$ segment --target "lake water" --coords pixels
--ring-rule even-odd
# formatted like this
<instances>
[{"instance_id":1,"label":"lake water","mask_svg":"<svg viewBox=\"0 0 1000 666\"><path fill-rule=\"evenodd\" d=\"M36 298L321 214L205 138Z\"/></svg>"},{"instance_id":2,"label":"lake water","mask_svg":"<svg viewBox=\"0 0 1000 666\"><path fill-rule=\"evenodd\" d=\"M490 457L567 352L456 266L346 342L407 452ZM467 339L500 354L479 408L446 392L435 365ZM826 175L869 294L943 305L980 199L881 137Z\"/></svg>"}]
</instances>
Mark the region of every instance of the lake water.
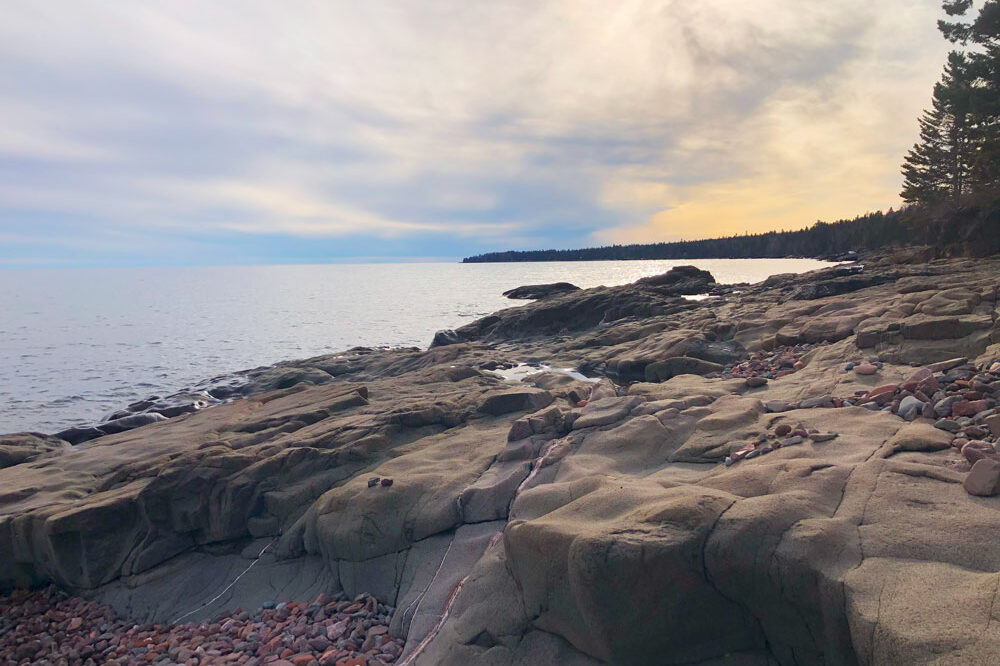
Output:
<instances>
[{"instance_id":1,"label":"lake water","mask_svg":"<svg viewBox=\"0 0 1000 666\"><path fill-rule=\"evenodd\" d=\"M428 346L436 330L461 326L471 320L519 303L501 297L501 292L519 285L565 281L584 287L621 284L664 272L676 265L693 264L710 271L721 283L757 282L773 274L809 271L828 264L808 259L755 259L747 260L708 260L473 264L410 264L82 269L0 269L0 433L27 430L53 432L75 424L97 421L109 412L145 396L175 392L208 377L285 360L330 353L358 345Z\"/></svg>"}]
</instances>

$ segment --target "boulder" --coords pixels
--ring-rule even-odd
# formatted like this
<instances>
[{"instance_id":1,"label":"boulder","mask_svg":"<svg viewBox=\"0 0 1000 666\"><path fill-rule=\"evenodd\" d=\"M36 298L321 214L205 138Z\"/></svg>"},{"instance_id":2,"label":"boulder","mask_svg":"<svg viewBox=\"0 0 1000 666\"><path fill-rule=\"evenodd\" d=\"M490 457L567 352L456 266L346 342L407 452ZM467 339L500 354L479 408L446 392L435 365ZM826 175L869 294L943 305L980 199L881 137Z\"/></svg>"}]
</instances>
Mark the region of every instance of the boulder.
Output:
<instances>
[{"instance_id":1,"label":"boulder","mask_svg":"<svg viewBox=\"0 0 1000 666\"><path fill-rule=\"evenodd\" d=\"M653 383L666 381L676 376L685 374L704 375L722 371L723 365L700 359L684 356L680 356L649 364L645 369L645 381Z\"/></svg>"},{"instance_id":2,"label":"boulder","mask_svg":"<svg viewBox=\"0 0 1000 666\"><path fill-rule=\"evenodd\" d=\"M670 293L677 294L699 294L708 292L715 284L715 280L711 273L693 266L678 266L663 274L639 279L635 284L655 287L659 289L669 289Z\"/></svg>"},{"instance_id":3,"label":"boulder","mask_svg":"<svg viewBox=\"0 0 1000 666\"><path fill-rule=\"evenodd\" d=\"M430 348L434 348L464 343L468 341L461 335L452 329L444 329L436 332L431 343Z\"/></svg>"},{"instance_id":4,"label":"boulder","mask_svg":"<svg viewBox=\"0 0 1000 666\"><path fill-rule=\"evenodd\" d=\"M878 275L872 275L844 274L836 269L830 269L834 277L828 280L818 281L799 287L791 294L790 298L796 300L814 300L831 296L849 293L886 282L890 279L886 276ZM852 267L862 269L862 266ZM841 275L837 276L839 271Z\"/></svg>"},{"instance_id":5,"label":"boulder","mask_svg":"<svg viewBox=\"0 0 1000 666\"><path fill-rule=\"evenodd\" d=\"M75 445L104 436L106 433L96 427L90 426L80 426L68 428L57 433L53 436Z\"/></svg>"},{"instance_id":6,"label":"boulder","mask_svg":"<svg viewBox=\"0 0 1000 666\"><path fill-rule=\"evenodd\" d=\"M539 336L585 331L601 324L611 324L626 319L665 316L700 307L698 303L685 300L679 295L705 293L716 286L710 273L691 267L678 267L663 275L644 279L628 285L576 290L549 296L522 306L506 309L462 327L454 332L462 341L480 340L487 341L517 340Z\"/></svg>"},{"instance_id":7,"label":"boulder","mask_svg":"<svg viewBox=\"0 0 1000 666\"><path fill-rule=\"evenodd\" d=\"M522 286L503 292L502 296L512 299L537 300L580 290L580 287L567 282L558 282L554 283Z\"/></svg>"},{"instance_id":8,"label":"boulder","mask_svg":"<svg viewBox=\"0 0 1000 666\"><path fill-rule=\"evenodd\" d=\"M167 420L167 417L155 412L143 413L126 416L101 423L96 427L106 434L113 434L155 423Z\"/></svg>"},{"instance_id":9,"label":"boulder","mask_svg":"<svg viewBox=\"0 0 1000 666\"><path fill-rule=\"evenodd\" d=\"M45 435L41 433L17 433L8 435L0 435L0 468L8 467L31 461L43 455L60 451L69 446L67 441L54 436Z\"/></svg>"},{"instance_id":10,"label":"boulder","mask_svg":"<svg viewBox=\"0 0 1000 666\"><path fill-rule=\"evenodd\" d=\"M1000 489L1000 461L993 459L981 459L975 463L963 482L963 486L970 495L988 497L996 495Z\"/></svg>"}]
</instances>

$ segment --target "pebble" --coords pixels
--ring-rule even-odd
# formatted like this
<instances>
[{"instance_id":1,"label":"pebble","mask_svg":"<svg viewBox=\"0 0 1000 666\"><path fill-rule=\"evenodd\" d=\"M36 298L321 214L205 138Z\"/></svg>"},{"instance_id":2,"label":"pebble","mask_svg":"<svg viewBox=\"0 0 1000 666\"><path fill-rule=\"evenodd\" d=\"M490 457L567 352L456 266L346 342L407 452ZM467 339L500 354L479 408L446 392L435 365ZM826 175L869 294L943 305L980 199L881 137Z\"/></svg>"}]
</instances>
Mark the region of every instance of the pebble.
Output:
<instances>
[{"instance_id":1,"label":"pebble","mask_svg":"<svg viewBox=\"0 0 1000 666\"><path fill-rule=\"evenodd\" d=\"M792 346L788 345L777 347L769 352L755 352L750 355L749 359L738 364L725 366L722 375L735 378L745 378L760 377L766 379L774 379L790 375L805 367L801 359L804 355L819 346L811 343L804 343Z\"/></svg>"},{"instance_id":2,"label":"pebble","mask_svg":"<svg viewBox=\"0 0 1000 666\"><path fill-rule=\"evenodd\" d=\"M947 396L936 403L934 409L935 415L942 418L946 418L951 416L952 406L953 404L962 400L961 396Z\"/></svg>"},{"instance_id":3,"label":"pebble","mask_svg":"<svg viewBox=\"0 0 1000 666\"><path fill-rule=\"evenodd\" d=\"M935 422L934 427L943 430L954 433L961 431L961 425L956 421L949 419L941 419Z\"/></svg>"},{"instance_id":4,"label":"pebble","mask_svg":"<svg viewBox=\"0 0 1000 666\"><path fill-rule=\"evenodd\" d=\"M961 453L970 464L974 464L980 460L988 458L993 459L997 458L996 450L993 444L983 441L976 440L970 441L961 448Z\"/></svg>"},{"instance_id":5,"label":"pebble","mask_svg":"<svg viewBox=\"0 0 1000 666\"><path fill-rule=\"evenodd\" d=\"M952 404L952 416L973 416L982 411L988 410L989 406L986 400L962 400Z\"/></svg>"},{"instance_id":6,"label":"pebble","mask_svg":"<svg viewBox=\"0 0 1000 666\"><path fill-rule=\"evenodd\" d=\"M111 608L70 595L52 586L36 591L15 590L0 597L0 664L122 664L240 664L247 666L310 666L317 664L357 663L365 665L394 663L402 652L403 641L387 635L393 609L379 604L372 596L361 594L352 601L341 593L334 596L321 595L312 603L266 601L254 614L239 609L208 622L171 625L139 625L117 617ZM368 636L371 640L368 650L360 649Z\"/></svg>"},{"instance_id":7,"label":"pebble","mask_svg":"<svg viewBox=\"0 0 1000 666\"><path fill-rule=\"evenodd\" d=\"M865 363L855 367L854 371L857 375L868 376L876 374L878 372L878 368L875 364Z\"/></svg>"},{"instance_id":8,"label":"pebble","mask_svg":"<svg viewBox=\"0 0 1000 666\"><path fill-rule=\"evenodd\" d=\"M902 418L908 421L912 421L923 414L924 402L914 396L906 396L900 403L897 409L897 414Z\"/></svg>"},{"instance_id":9,"label":"pebble","mask_svg":"<svg viewBox=\"0 0 1000 666\"><path fill-rule=\"evenodd\" d=\"M828 395L815 398L807 399L800 402L799 407L802 409L809 409L822 407L823 408L831 408L835 406L835 399L831 396Z\"/></svg>"},{"instance_id":10,"label":"pebble","mask_svg":"<svg viewBox=\"0 0 1000 666\"><path fill-rule=\"evenodd\" d=\"M817 443L829 441L834 439L838 437L838 433L834 432L829 432L825 433L815 433L810 435L810 439Z\"/></svg>"},{"instance_id":11,"label":"pebble","mask_svg":"<svg viewBox=\"0 0 1000 666\"><path fill-rule=\"evenodd\" d=\"M899 385L895 384L890 384L878 387L868 392L866 396L867 399L889 401L892 397L899 389Z\"/></svg>"},{"instance_id":12,"label":"pebble","mask_svg":"<svg viewBox=\"0 0 1000 666\"><path fill-rule=\"evenodd\" d=\"M381 478L377 477L373 477L369 479L367 484L369 488L375 487L375 486L379 484Z\"/></svg>"},{"instance_id":13,"label":"pebble","mask_svg":"<svg viewBox=\"0 0 1000 666\"><path fill-rule=\"evenodd\" d=\"M962 429L962 434L972 439L981 439L987 436L987 430L982 427L974 425L967 426Z\"/></svg>"}]
</instances>

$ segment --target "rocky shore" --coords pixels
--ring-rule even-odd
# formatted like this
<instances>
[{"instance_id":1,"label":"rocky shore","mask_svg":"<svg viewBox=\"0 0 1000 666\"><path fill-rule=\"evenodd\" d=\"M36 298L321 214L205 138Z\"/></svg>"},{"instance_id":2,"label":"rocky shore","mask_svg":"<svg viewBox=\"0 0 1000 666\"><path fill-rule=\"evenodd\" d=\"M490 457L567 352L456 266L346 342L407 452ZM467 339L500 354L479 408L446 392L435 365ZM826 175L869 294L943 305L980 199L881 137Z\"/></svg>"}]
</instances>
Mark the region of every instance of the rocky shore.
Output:
<instances>
[{"instance_id":1,"label":"rocky shore","mask_svg":"<svg viewBox=\"0 0 1000 666\"><path fill-rule=\"evenodd\" d=\"M249 371L198 401L174 396L130 407L96 432L0 436L0 615L0 663L325 664L991 664L1000 650L995 594L1000 586L1000 454L1000 325L997 317L1000 260L919 262L897 254L798 276L775 276L758 285L716 285L710 274L688 266L626 286L580 290L533 285L520 293L545 297L437 335L430 349L356 350ZM509 381L508 368L538 369ZM113 425L142 414L148 423Z\"/></svg>"}]
</instances>

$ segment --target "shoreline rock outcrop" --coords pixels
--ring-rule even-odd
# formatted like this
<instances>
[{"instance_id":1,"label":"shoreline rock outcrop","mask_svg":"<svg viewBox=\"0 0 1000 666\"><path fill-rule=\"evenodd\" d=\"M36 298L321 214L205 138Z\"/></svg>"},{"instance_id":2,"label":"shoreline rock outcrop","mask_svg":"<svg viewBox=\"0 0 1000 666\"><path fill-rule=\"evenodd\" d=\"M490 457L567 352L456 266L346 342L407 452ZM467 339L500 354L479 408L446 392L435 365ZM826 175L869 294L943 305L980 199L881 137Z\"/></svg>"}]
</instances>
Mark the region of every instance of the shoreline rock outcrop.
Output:
<instances>
[{"instance_id":1,"label":"shoreline rock outcrop","mask_svg":"<svg viewBox=\"0 0 1000 666\"><path fill-rule=\"evenodd\" d=\"M551 296L579 291L580 287L567 282L559 282L555 283L534 285L527 285L519 287L503 292L502 295L510 299L521 300L535 300L547 298Z\"/></svg>"},{"instance_id":2,"label":"shoreline rock outcrop","mask_svg":"<svg viewBox=\"0 0 1000 666\"><path fill-rule=\"evenodd\" d=\"M721 287L694 268L628 286L575 291L494 313L428 349L356 350L255 370L240 398L28 458L0 470L0 589L59 585L141 623L200 622L279 599L307 605L321 593L352 599L365 592L393 612L384 634L401 646L396 664L870 664L991 663L1000 649L1000 625L992 618L1000 565L1000 468L996 449L1000 390L999 259L902 265L875 259L846 273L839 267L759 284ZM509 382L504 371L525 364L543 370ZM715 298L687 301L685 293L715 293Z\"/></svg>"}]
</instances>

